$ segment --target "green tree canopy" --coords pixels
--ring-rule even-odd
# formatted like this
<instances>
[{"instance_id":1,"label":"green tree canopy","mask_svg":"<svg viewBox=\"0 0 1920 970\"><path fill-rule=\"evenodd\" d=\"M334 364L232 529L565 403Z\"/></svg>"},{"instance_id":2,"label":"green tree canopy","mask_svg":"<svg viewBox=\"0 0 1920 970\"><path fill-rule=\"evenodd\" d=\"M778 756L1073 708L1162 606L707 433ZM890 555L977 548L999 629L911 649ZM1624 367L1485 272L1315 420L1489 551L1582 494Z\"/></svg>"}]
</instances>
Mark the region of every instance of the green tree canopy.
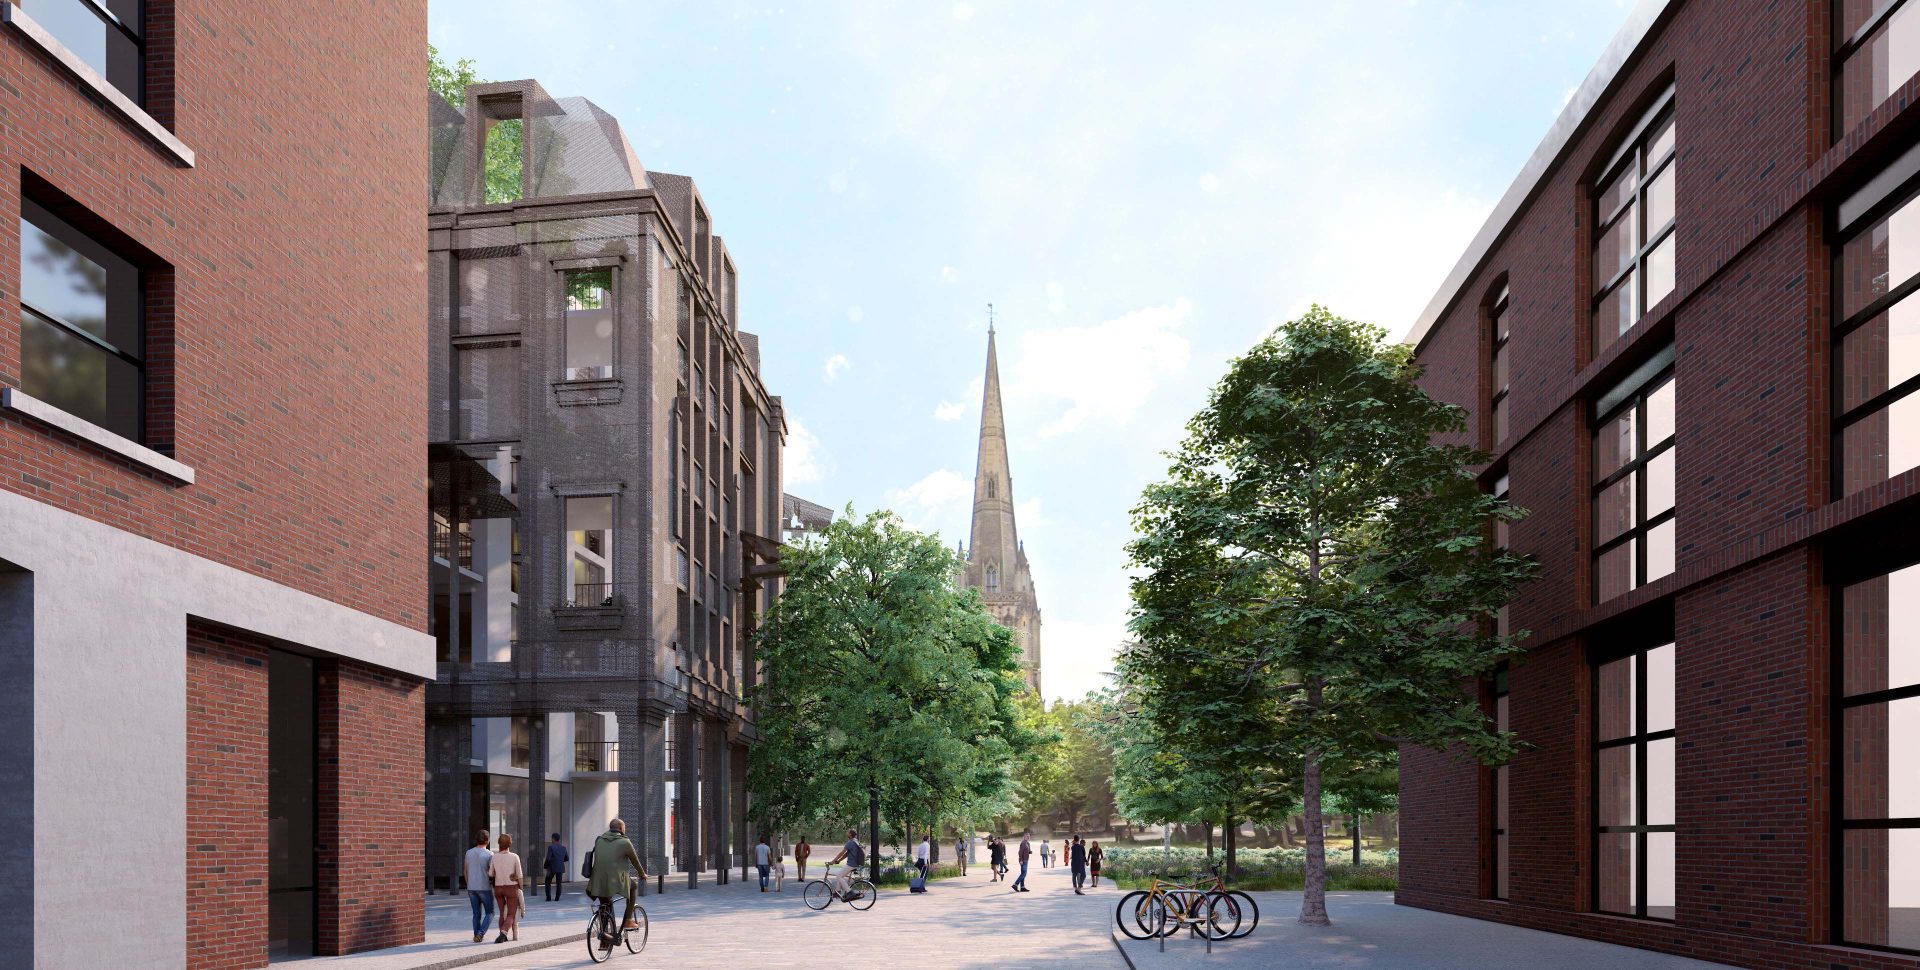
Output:
<instances>
[{"instance_id":1,"label":"green tree canopy","mask_svg":"<svg viewBox=\"0 0 1920 970\"><path fill-rule=\"evenodd\" d=\"M1121 660L1122 682L1142 697L1161 731L1197 722L1230 724L1252 750L1297 766L1307 840L1302 922L1325 924L1325 853L1322 814L1327 781L1373 765L1396 744L1456 750L1495 764L1512 755L1512 736L1498 732L1464 685L1519 651L1518 640L1492 633L1496 612L1534 571L1531 562L1489 547L1492 523L1521 513L1478 489L1471 470L1488 458L1461 445L1465 413L1422 392L1410 348L1389 342L1383 330L1337 317L1316 306L1237 358L1194 420L1165 481L1149 487L1135 513L1137 537L1128 549L1140 574L1133 584L1137 647Z\"/></svg>"},{"instance_id":2,"label":"green tree canopy","mask_svg":"<svg viewBox=\"0 0 1920 970\"><path fill-rule=\"evenodd\" d=\"M774 829L865 817L870 788L878 791L886 818L932 825L940 819L973 819L1005 811L1014 790L1013 771L1036 740L1016 711L1016 699L1025 689L1014 635L987 616L974 591L957 585L962 562L939 538L907 529L887 511L855 520L851 508L808 543L783 549L786 586L759 633L756 647L766 675L750 696L760 740L749 755L750 815L759 826Z\"/></svg>"}]
</instances>

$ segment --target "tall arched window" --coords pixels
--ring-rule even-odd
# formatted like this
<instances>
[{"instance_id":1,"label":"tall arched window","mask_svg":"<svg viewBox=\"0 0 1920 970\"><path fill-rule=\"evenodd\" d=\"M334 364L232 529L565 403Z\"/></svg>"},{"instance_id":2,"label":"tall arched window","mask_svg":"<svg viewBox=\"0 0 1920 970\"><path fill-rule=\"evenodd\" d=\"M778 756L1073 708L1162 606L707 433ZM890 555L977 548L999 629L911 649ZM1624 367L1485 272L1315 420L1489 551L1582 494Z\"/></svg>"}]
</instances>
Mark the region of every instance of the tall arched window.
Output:
<instances>
[{"instance_id":1,"label":"tall arched window","mask_svg":"<svg viewBox=\"0 0 1920 970\"><path fill-rule=\"evenodd\" d=\"M989 564L986 571L985 589L989 592L994 592L999 590L999 579L996 565Z\"/></svg>"},{"instance_id":2,"label":"tall arched window","mask_svg":"<svg viewBox=\"0 0 1920 970\"><path fill-rule=\"evenodd\" d=\"M990 498L996 497L996 484L994 478L988 478L985 484L986 496Z\"/></svg>"}]
</instances>

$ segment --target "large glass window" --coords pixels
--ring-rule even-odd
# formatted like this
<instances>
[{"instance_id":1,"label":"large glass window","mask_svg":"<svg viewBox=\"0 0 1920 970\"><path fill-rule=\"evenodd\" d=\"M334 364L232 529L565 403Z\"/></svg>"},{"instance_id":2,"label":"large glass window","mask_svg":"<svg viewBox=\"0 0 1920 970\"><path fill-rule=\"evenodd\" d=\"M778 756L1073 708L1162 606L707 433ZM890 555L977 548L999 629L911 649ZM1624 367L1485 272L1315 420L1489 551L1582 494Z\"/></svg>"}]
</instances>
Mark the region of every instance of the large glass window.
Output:
<instances>
[{"instance_id":1,"label":"large glass window","mask_svg":"<svg viewBox=\"0 0 1920 970\"><path fill-rule=\"evenodd\" d=\"M1509 842L1510 766L1502 765L1493 770L1492 848L1491 859L1493 875L1493 898L1504 900L1508 898L1510 865ZM1495 672L1493 682L1494 717L1497 731L1510 732L1509 674L1508 669L1502 668Z\"/></svg>"},{"instance_id":2,"label":"large glass window","mask_svg":"<svg viewBox=\"0 0 1920 970\"><path fill-rule=\"evenodd\" d=\"M1601 416L1594 447L1595 571L1596 602L1608 600L1673 572L1675 557L1675 384L1670 368L1630 393L1611 410Z\"/></svg>"},{"instance_id":3,"label":"large glass window","mask_svg":"<svg viewBox=\"0 0 1920 970\"><path fill-rule=\"evenodd\" d=\"M318 726L315 661L309 658L278 650L268 651L267 764L268 958L273 961L314 955L316 935L318 808L316 782Z\"/></svg>"},{"instance_id":4,"label":"large glass window","mask_svg":"<svg viewBox=\"0 0 1920 970\"><path fill-rule=\"evenodd\" d=\"M1920 288L1920 204L1911 196L1892 211L1854 231L1842 240L1836 270L1839 306L1835 331L1838 394L1836 404L1841 494L1852 494L1920 464L1920 368L1920 299L1911 295Z\"/></svg>"},{"instance_id":5,"label":"large glass window","mask_svg":"<svg viewBox=\"0 0 1920 970\"><path fill-rule=\"evenodd\" d=\"M569 605L584 606L611 605L613 597L613 498L608 496L566 498L565 503L566 528L565 585Z\"/></svg>"},{"instance_id":6,"label":"large glass window","mask_svg":"<svg viewBox=\"0 0 1920 970\"><path fill-rule=\"evenodd\" d=\"M1920 756L1920 564L1847 586L1843 589L1838 774L1842 818L1839 869L1842 942L1920 951L1920 772L1913 767Z\"/></svg>"},{"instance_id":7,"label":"large glass window","mask_svg":"<svg viewBox=\"0 0 1920 970\"><path fill-rule=\"evenodd\" d=\"M1510 383L1507 347L1510 331L1510 293L1504 285L1499 292L1491 309L1491 358L1492 390L1489 410L1492 417L1493 442L1497 444L1504 441L1509 433L1508 396Z\"/></svg>"},{"instance_id":8,"label":"large glass window","mask_svg":"<svg viewBox=\"0 0 1920 970\"><path fill-rule=\"evenodd\" d=\"M612 270L607 268L566 272L565 277L566 303L566 359L565 380L612 378L614 358L614 311Z\"/></svg>"},{"instance_id":9,"label":"large glass window","mask_svg":"<svg viewBox=\"0 0 1920 970\"><path fill-rule=\"evenodd\" d=\"M1670 102L1657 109L1598 181L1594 196L1596 233L1592 253L1593 309L1593 346L1596 355L1611 345L1675 287L1675 126Z\"/></svg>"},{"instance_id":10,"label":"large glass window","mask_svg":"<svg viewBox=\"0 0 1920 970\"><path fill-rule=\"evenodd\" d=\"M29 16L136 105L144 107L143 77L144 71L144 21L142 0L23 0L22 6Z\"/></svg>"},{"instance_id":11,"label":"large glass window","mask_svg":"<svg viewBox=\"0 0 1920 970\"><path fill-rule=\"evenodd\" d=\"M1670 920L1674 917L1675 895L1675 646L1670 643L1600 664L1596 678L1595 788L1596 808L1596 908L1603 912Z\"/></svg>"},{"instance_id":12,"label":"large glass window","mask_svg":"<svg viewBox=\"0 0 1920 970\"><path fill-rule=\"evenodd\" d=\"M1920 69L1920 7L1905 0L1839 0L1834 5L1834 134L1836 138L1855 127Z\"/></svg>"},{"instance_id":13,"label":"large glass window","mask_svg":"<svg viewBox=\"0 0 1920 970\"><path fill-rule=\"evenodd\" d=\"M501 440L518 438L520 425L522 381L520 340L512 339L457 340L454 347L459 417L456 437L460 440Z\"/></svg>"},{"instance_id":14,"label":"large glass window","mask_svg":"<svg viewBox=\"0 0 1920 970\"><path fill-rule=\"evenodd\" d=\"M31 201L21 199L21 390L48 404L129 439L143 440L144 380L141 273L136 266Z\"/></svg>"}]
</instances>

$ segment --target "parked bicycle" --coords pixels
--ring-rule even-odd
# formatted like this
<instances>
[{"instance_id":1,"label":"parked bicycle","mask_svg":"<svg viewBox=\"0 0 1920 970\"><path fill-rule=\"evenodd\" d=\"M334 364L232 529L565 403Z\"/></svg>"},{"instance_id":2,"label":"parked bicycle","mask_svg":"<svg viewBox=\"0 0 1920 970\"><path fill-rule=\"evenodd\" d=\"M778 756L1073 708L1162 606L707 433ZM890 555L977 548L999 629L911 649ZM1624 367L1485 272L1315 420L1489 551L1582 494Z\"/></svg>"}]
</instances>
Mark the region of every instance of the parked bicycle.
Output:
<instances>
[{"instance_id":1,"label":"parked bicycle","mask_svg":"<svg viewBox=\"0 0 1920 970\"><path fill-rule=\"evenodd\" d=\"M877 891L871 881L853 876L854 869L849 868L842 870L845 888L836 890L833 885L834 875L830 871L823 878L809 881L804 888L803 899L808 908L817 911L825 910L834 900L843 901L858 912L870 909L877 897Z\"/></svg>"},{"instance_id":2,"label":"parked bicycle","mask_svg":"<svg viewBox=\"0 0 1920 970\"><path fill-rule=\"evenodd\" d=\"M636 903L633 909L633 917L637 925L635 929L624 930L620 919L614 913L613 898L600 898L586 930L586 940L592 962L601 963L609 959L617 946L624 944L629 953L637 954L646 948L649 930L649 921L645 909Z\"/></svg>"},{"instance_id":3,"label":"parked bicycle","mask_svg":"<svg viewBox=\"0 0 1920 970\"><path fill-rule=\"evenodd\" d=\"M1219 889L1216 874L1216 886L1211 888L1172 882L1149 872L1152 881L1148 890L1136 890L1122 897L1116 908L1116 921L1124 934L1133 939L1144 940L1171 935L1183 928L1217 941L1241 936L1242 902L1230 892Z\"/></svg>"}]
</instances>

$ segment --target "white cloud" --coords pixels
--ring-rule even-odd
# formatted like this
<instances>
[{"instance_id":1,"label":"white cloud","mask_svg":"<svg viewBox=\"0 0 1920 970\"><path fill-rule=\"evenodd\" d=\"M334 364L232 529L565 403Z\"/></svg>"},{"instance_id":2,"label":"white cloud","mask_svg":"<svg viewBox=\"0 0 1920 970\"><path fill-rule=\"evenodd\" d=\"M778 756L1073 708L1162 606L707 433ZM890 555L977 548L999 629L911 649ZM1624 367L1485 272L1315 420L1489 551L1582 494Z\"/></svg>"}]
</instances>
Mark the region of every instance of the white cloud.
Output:
<instances>
[{"instance_id":1,"label":"white cloud","mask_svg":"<svg viewBox=\"0 0 1920 970\"><path fill-rule=\"evenodd\" d=\"M940 531L942 527L953 527L956 517L963 514L972 490L971 480L949 469L941 468L904 489L891 489L886 494L887 505L912 527L925 530Z\"/></svg>"},{"instance_id":2,"label":"white cloud","mask_svg":"<svg viewBox=\"0 0 1920 970\"><path fill-rule=\"evenodd\" d=\"M852 365L849 359L843 354L835 353L824 362L824 379L828 382L833 382L844 372L851 369Z\"/></svg>"},{"instance_id":3,"label":"white cloud","mask_svg":"<svg viewBox=\"0 0 1920 970\"><path fill-rule=\"evenodd\" d=\"M1191 314L1191 305L1184 299L1172 305L1143 308L1093 326L1063 328L1018 334L1018 357L1009 369L1008 397L1054 409L1047 423L1037 431L1047 438L1072 431L1091 419L1101 419L1115 426L1125 426L1164 378L1184 373L1190 352L1189 341L1177 331Z\"/></svg>"},{"instance_id":4,"label":"white cloud","mask_svg":"<svg viewBox=\"0 0 1920 970\"><path fill-rule=\"evenodd\" d=\"M936 406L933 416L937 421L953 421L961 419L967 411L967 405L963 402L942 401Z\"/></svg>"},{"instance_id":5,"label":"white cloud","mask_svg":"<svg viewBox=\"0 0 1920 970\"><path fill-rule=\"evenodd\" d=\"M783 451L784 479L786 485L804 485L822 481L830 471L830 462L818 440L796 415L789 413L787 417L788 433Z\"/></svg>"},{"instance_id":6,"label":"white cloud","mask_svg":"<svg viewBox=\"0 0 1920 970\"><path fill-rule=\"evenodd\" d=\"M1099 622L1071 620L1048 614L1043 625L1042 690L1047 699L1079 699L1089 691L1111 686L1106 673L1112 671L1118 648L1126 636L1124 619Z\"/></svg>"}]
</instances>

